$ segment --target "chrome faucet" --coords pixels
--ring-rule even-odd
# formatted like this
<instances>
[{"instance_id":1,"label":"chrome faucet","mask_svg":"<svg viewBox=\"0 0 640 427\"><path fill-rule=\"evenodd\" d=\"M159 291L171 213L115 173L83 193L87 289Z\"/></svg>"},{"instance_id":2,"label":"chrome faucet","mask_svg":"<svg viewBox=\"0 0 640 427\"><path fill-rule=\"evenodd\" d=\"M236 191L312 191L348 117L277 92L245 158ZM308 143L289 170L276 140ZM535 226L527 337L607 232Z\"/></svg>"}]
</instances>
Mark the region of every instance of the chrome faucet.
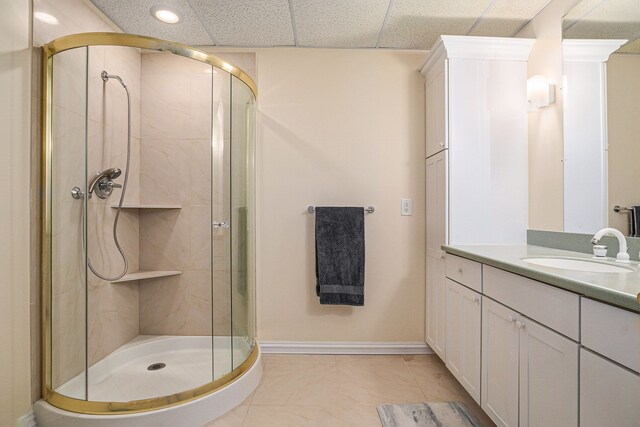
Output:
<instances>
[{"instance_id":1,"label":"chrome faucet","mask_svg":"<svg viewBox=\"0 0 640 427\"><path fill-rule=\"evenodd\" d=\"M623 234L619 230L612 228L604 228L596 233L591 240L591 244L595 245L599 242L602 237L606 235L610 235L616 237L619 243L619 251L616 257L616 261L621 262L628 263L630 258L627 252L628 249L626 240Z\"/></svg>"}]
</instances>

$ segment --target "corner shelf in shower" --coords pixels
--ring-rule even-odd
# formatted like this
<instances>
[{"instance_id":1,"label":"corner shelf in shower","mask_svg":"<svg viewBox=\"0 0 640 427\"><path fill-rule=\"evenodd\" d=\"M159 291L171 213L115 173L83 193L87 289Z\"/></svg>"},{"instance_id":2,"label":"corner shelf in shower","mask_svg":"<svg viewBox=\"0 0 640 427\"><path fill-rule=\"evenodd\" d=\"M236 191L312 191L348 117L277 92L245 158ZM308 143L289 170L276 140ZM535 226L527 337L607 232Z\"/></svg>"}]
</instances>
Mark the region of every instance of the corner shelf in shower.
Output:
<instances>
[{"instance_id":1,"label":"corner shelf in shower","mask_svg":"<svg viewBox=\"0 0 640 427\"><path fill-rule=\"evenodd\" d=\"M183 271L140 271L127 274L120 279L110 283L117 283L133 281L164 277L172 276L177 275L181 275Z\"/></svg>"},{"instance_id":2,"label":"corner shelf in shower","mask_svg":"<svg viewBox=\"0 0 640 427\"><path fill-rule=\"evenodd\" d=\"M171 205L149 204L123 204L122 209L182 209L182 205ZM112 204L110 208L116 209L118 208L118 204Z\"/></svg>"}]
</instances>

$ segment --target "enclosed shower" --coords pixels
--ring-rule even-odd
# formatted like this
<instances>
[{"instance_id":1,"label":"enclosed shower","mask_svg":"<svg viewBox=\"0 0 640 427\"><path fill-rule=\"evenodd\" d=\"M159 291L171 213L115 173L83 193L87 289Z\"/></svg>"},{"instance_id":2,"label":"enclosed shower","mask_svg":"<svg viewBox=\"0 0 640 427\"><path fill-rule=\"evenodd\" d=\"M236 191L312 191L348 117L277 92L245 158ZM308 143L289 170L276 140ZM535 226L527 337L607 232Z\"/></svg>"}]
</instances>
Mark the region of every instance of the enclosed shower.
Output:
<instances>
[{"instance_id":1,"label":"enclosed shower","mask_svg":"<svg viewBox=\"0 0 640 427\"><path fill-rule=\"evenodd\" d=\"M66 411L115 417L195 402L220 394L254 370L259 351L255 342L254 273L254 136L256 84L246 73L222 59L187 46L146 37L123 34L93 33L67 36L44 46L43 165L43 397L51 406ZM240 403L223 396L216 411ZM250 387L234 394L240 396L250 393ZM123 418L117 425L127 425Z\"/></svg>"}]
</instances>

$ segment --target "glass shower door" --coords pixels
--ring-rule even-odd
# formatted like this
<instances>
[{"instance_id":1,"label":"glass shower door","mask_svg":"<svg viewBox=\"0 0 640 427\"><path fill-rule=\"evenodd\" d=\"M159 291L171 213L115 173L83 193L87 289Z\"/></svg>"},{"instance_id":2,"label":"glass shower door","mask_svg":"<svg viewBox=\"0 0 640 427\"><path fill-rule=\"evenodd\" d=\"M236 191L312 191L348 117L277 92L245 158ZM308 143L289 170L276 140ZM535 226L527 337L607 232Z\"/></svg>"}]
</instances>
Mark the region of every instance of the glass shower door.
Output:
<instances>
[{"instance_id":1,"label":"glass shower door","mask_svg":"<svg viewBox=\"0 0 640 427\"><path fill-rule=\"evenodd\" d=\"M86 200L81 195L86 193L87 169L87 79L88 48L77 48L62 52L49 60L52 71L50 103L47 107L50 111L51 138L47 143L50 154L48 166L50 187L47 192L49 199L47 216L51 219L51 247L45 249L45 254L49 254L51 262L51 286L48 290L51 303L51 325L50 370L47 374L50 386L59 393L77 399L86 399L87 357L86 344L87 340L86 307L87 290L86 243L87 239L86 220Z\"/></svg>"},{"instance_id":2,"label":"glass shower door","mask_svg":"<svg viewBox=\"0 0 640 427\"><path fill-rule=\"evenodd\" d=\"M212 263L213 268L212 277L213 303L212 321L213 327L213 345L214 349L213 366L214 380L222 377L232 371L232 337L231 274L231 260L230 256L231 234L233 226L230 211L231 134L231 113L230 109L231 91L231 76L226 73L214 73L213 78L212 140L211 173L211 199L212 221L211 225Z\"/></svg>"},{"instance_id":3,"label":"glass shower door","mask_svg":"<svg viewBox=\"0 0 640 427\"><path fill-rule=\"evenodd\" d=\"M231 170L231 193L230 202L231 224L231 287L233 366L234 370L247 359L253 347L254 328L253 309L254 283L253 266L250 261L253 257L253 187L254 179L253 175L254 111L254 97L249 88L241 81L232 76Z\"/></svg>"}]
</instances>

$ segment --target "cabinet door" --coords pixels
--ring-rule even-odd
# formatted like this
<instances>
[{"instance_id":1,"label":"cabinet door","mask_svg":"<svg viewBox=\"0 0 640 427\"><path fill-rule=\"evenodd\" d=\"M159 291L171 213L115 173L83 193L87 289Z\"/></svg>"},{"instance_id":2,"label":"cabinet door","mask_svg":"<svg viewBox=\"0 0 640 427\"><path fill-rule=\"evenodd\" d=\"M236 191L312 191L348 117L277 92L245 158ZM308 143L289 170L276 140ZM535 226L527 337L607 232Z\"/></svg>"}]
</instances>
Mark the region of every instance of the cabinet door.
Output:
<instances>
[{"instance_id":1,"label":"cabinet door","mask_svg":"<svg viewBox=\"0 0 640 427\"><path fill-rule=\"evenodd\" d=\"M441 248L441 246L448 243L447 234L447 152L444 151L426 159L426 224L427 256L436 257L444 257L444 253Z\"/></svg>"},{"instance_id":2,"label":"cabinet door","mask_svg":"<svg viewBox=\"0 0 640 427\"><path fill-rule=\"evenodd\" d=\"M447 278L446 280L446 365L455 377L476 401L480 404L480 363L481 315L481 309L480 294Z\"/></svg>"},{"instance_id":3,"label":"cabinet door","mask_svg":"<svg viewBox=\"0 0 640 427\"><path fill-rule=\"evenodd\" d=\"M558 426L569 427L578 425L578 344L563 336L522 316L515 323L520 332L520 427L547 426Z\"/></svg>"},{"instance_id":4,"label":"cabinet door","mask_svg":"<svg viewBox=\"0 0 640 427\"><path fill-rule=\"evenodd\" d=\"M446 63L444 59L435 67L434 72L429 75L425 83L426 117L426 158L446 148L447 147L446 128Z\"/></svg>"},{"instance_id":5,"label":"cabinet door","mask_svg":"<svg viewBox=\"0 0 640 427\"><path fill-rule=\"evenodd\" d=\"M607 426L626 427L637 427L640 422L640 377L635 373L611 362L583 348L580 352L580 426L585 427Z\"/></svg>"},{"instance_id":6,"label":"cabinet door","mask_svg":"<svg viewBox=\"0 0 640 427\"><path fill-rule=\"evenodd\" d=\"M426 319L426 340L428 345L445 361L445 307L446 303L445 292L445 271L444 254L441 247L446 241L446 150L426 160L426 202L427 266Z\"/></svg>"},{"instance_id":7,"label":"cabinet door","mask_svg":"<svg viewBox=\"0 0 640 427\"><path fill-rule=\"evenodd\" d=\"M518 426L518 420L519 342L519 331L515 325L517 314L506 307L483 296L482 301L482 378L481 407L498 426Z\"/></svg>"},{"instance_id":8,"label":"cabinet door","mask_svg":"<svg viewBox=\"0 0 640 427\"><path fill-rule=\"evenodd\" d=\"M445 267L443 259L439 257L436 258L427 256L427 313L426 317L427 321L426 328L427 334L426 339L427 343L444 362L445 359L445 348L446 332L445 325L446 303L445 280Z\"/></svg>"}]
</instances>

